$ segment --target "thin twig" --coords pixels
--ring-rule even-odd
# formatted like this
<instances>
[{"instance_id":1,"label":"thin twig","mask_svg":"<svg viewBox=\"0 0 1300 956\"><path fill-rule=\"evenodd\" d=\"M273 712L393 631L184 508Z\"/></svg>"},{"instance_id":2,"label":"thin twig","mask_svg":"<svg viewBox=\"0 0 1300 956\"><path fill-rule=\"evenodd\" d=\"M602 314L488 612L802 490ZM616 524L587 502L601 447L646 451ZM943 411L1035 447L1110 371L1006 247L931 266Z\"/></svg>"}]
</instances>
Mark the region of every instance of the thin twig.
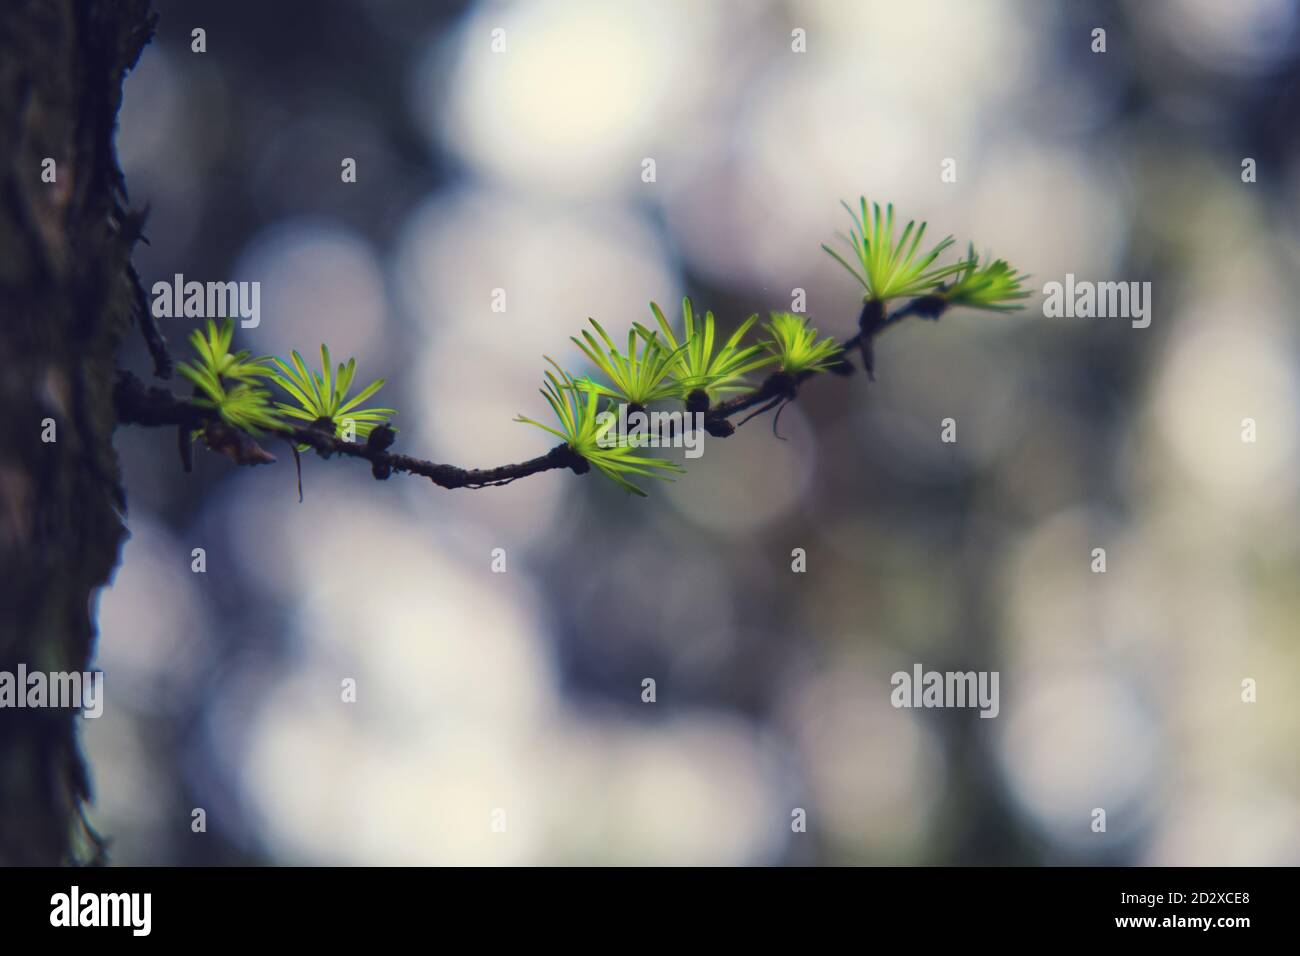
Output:
<instances>
[{"instance_id":1,"label":"thin twig","mask_svg":"<svg viewBox=\"0 0 1300 956\"><path fill-rule=\"evenodd\" d=\"M454 465L437 463L387 451L395 436L393 429L379 425L365 444L344 440L318 427L284 428L273 433L293 443L296 458L298 445L307 445L325 459L335 455L369 461L375 478L382 480L397 471L424 477L447 489L497 487L534 474L565 468L582 475L591 469L589 463L565 444L559 444L543 455L523 462L484 469L468 469ZM220 420L217 412L178 397L165 388L145 386L136 375L120 369L113 393L119 423L154 427L178 427L184 436ZM705 409L705 429L716 437L724 437L734 430L729 418L756 406L760 407L735 425L739 426L772 408L783 408L797 397L799 386L818 373L808 370L793 376L777 371L752 390ZM887 316L864 308L859 332L841 344L841 357L829 370L844 376L854 370L847 354L912 314L936 319L945 306L937 297L917 298Z\"/></svg>"}]
</instances>

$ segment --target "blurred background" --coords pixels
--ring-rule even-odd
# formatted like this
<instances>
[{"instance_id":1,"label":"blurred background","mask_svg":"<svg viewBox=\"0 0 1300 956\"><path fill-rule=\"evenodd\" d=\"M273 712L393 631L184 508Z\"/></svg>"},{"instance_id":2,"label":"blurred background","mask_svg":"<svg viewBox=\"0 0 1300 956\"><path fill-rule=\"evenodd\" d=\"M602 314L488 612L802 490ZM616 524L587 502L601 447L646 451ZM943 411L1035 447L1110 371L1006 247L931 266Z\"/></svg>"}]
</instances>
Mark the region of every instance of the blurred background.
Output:
<instances>
[{"instance_id":1,"label":"blurred background","mask_svg":"<svg viewBox=\"0 0 1300 956\"><path fill-rule=\"evenodd\" d=\"M399 451L472 467L524 460L553 444L513 415L549 416L539 395L544 353L585 371L569 339L593 315L615 334L690 295L729 329L751 312L788 308L800 288L816 327L840 338L854 330L859 289L818 246L848 225L838 201L866 194L1031 272L1031 288L1065 278L1152 282L1153 321L1044 319L1039 294L1012 317L965 312L905 324L878 342L876 379L814 381L782 416L780 442L764 418L706 446L685 477L633 500L600 476L552 472L497 489L446 491L411 476L376 483L363 463L304 458L301 506L291 456L254 470L201 450L185 476L170 432L120 430L132 539L100 607L106 714L82 724L98 792L92 822L112 838L115 863L502 864L1300 864L1300 479L1300 371L1295 319L1300 259L1300 65L1296 3L1274 0L1142 2L519 2L161 0L159 33L128 80L118 142L133 203L153 209L136 264L144 280L259 280L262 324L236 335L253 352L356 355L360 379L387 376L381 404L398 407ZM1000 671L1000 715L890 707L891 673L925 669ZM161 320L177 356L196 321ZM122 363L144 375L149 359L134 341ZM957 443L940 442L941 419L957 420ZM792 549L806 549L807 573L791 573ZM357 182L341 182L342 159L357 160ZM506 549L507 573L492 573L492 549ZM202 547L208 571L191 573L191 549ZM1245 678L1258 681L1258 702L1241 702ZM1242 419L1256 419L1258 441L1242 442ZM1242 183L1244 158L1256 160L1258 182Z\"/></svg>"}]
</instances>

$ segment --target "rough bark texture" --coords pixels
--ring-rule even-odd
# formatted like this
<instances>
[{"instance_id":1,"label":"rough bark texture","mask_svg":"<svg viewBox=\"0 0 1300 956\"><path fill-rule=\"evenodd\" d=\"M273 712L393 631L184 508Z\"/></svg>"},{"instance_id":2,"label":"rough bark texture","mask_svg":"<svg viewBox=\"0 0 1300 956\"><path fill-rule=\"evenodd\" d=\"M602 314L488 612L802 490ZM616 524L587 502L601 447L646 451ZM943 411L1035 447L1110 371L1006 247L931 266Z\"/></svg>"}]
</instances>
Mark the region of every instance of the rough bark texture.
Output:
<instances>
[{"instance_id":1,"label":"rough bark texture","mask_svg":"<svg viewBox=\"0 0 1300 956\"><path fill-rule=\"evenodd\" d=\"M0 21L0 362L0 449L0 671L14 672L21 661L32 671L85 671L96 639L93 604L116 564L126 535L117 460L112 444L114 355L136 309L129 261L139 224L128 213L113 141L123 79L153 32L148 0L7 0ZM81 815L91 787L78 744L78 717L68 710L0 708L0 864L54 864L98 859L100 847ZM55 182L42 181L44 159L55 160ZM52 419L56 441L42 441Z\"/></svg>"}]
</instances>

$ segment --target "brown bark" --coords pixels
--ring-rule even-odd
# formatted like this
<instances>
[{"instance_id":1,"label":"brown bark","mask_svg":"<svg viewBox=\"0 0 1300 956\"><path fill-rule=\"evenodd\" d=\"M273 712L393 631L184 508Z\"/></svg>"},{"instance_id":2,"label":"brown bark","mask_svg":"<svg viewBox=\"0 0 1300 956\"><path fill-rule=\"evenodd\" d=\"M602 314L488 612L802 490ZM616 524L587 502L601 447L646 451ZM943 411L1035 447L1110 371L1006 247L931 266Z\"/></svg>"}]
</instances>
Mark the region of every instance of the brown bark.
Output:
<instances>
[{"instance_id":1,"label":"brown bark","mask_svg":"<svg viewBox=\"0 0 1300 956\"><path fill-rule=\"evenodd\" d=\"M9 0L0 21L0 363L0 670L85 671L93 654L95 593L108 582L126 534L122 519L125 506L112 439L114 355L137 306L129 261L139 222L128 213L113 141L123 79L153 32L148 0ZM78 716L66 709L0 709L0 864L53 864L97 859L100 847L81 816L91 788L78 743ZM42 181L44 159L55 160L55 182ZM53 419L56 441L42 441L45 420Z\"/></svg>"}]
</instances>

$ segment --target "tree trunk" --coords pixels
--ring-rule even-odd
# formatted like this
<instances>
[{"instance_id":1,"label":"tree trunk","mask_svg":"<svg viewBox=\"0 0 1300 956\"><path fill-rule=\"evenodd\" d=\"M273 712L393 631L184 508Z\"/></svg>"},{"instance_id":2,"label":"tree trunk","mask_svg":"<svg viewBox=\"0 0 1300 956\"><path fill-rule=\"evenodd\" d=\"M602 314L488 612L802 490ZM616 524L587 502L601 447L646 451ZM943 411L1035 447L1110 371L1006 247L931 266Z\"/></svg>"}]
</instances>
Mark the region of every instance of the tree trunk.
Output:
<instances>
[{"instance_id":1,"label":"tree trunk","mask_svg":"<svg viewBox=\"0 0 1300 956\"><path fill-rule=\"evenodd\" d=\"M122 519L125 505L112 438L115 423L111 398L116 350L139 305L130 257L140 222L125 211L125 193L113 143L123 79L154 30L148 0L7 0L0 22L0 362L0 442L0 671L86 671L96 635L93 606L98 589L107 584L126 534ZM0 865L82 862L101 859L100 845L81 814L91 788L78 743L78 717L73 710L0 708Z\"/></svg>"}]
</instances>

